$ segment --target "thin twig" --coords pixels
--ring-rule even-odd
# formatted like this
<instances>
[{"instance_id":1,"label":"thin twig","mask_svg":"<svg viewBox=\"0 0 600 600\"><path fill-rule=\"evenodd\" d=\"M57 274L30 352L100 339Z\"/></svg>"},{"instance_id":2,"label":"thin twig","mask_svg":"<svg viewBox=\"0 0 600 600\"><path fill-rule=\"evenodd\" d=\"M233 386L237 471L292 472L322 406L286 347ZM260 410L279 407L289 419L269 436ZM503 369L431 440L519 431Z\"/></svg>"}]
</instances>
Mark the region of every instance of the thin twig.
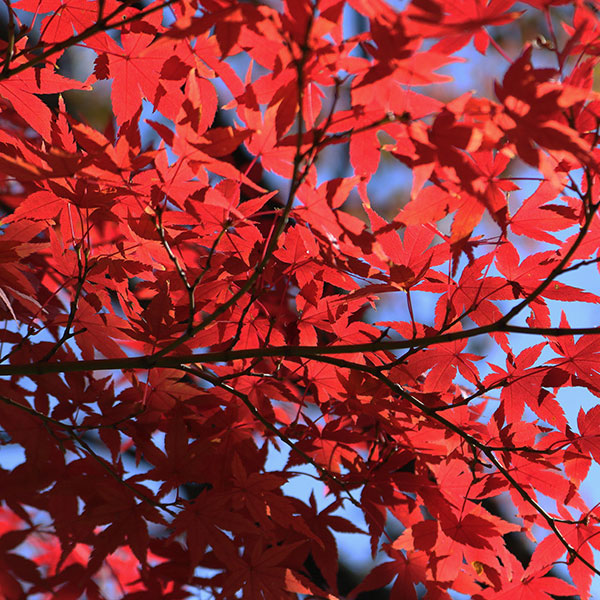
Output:
<instances>
[{"instance_id":1,"label":"thin twig","mask_svg":"<svg viewBox=\"0 0 600 600\"><path fill-rule=\"evenodd\" d=\"M330 357L320 357L321 361L368 373L381 381L395 393L416 408L424 415L431 419L436 421L459 436L472 447L478 449L503 476L523 499L527 503L544 519L571 557L575 557L596 574L600 575L600 571L574 548L566 539L558 528L558 523L572 524L576 525L582 523L582 520L561 519L552 517L524 488L511 474L508 468L503 465L496 457L493 450L457 425L438 414L424 403L404 390L401 385L394 382L374 368L368 365L364 365Z\"/></svg>"},{"instance_id":2,"label":"thin twig","mask_svg":"<svg viewBox=\"0 0 600 600\"><path fill-rule=\"evenodd\" d=\"M360 502L356 500L343 482L329 471L317 463L307 454L297 446L294 442L281 432L278 428L262 415L258 409L252 403L247 395L237 390L230 385L223 382L217 377L212 375L205 371L184 368L185 371L227 391L241 400L251 413L264 427L275 435L293 451L301 457L304 461L312 466L323 478L332 482L343 490L351 503L362 510Z\"/></svg>"},{"instance_id":3,"label":"thin twig","mask_svg":"<svg viewBox=\"0 0 600 600\"><path fill-rule=\"evenodd\" d=\"M26 405L21 404L3 396L0 396L0 401L6 404L19 409L43 421L46 425L50 424L61 429L66 432L67 436L75 442L112 477L135 494L139 499L149 504L166 512L172 516L176 516L176 513L161 503L156 501L142 493L134 486L125 481L115 472L110 464L94 452L87 442L75 431L76 426L63 423L36 410Z\"/></svg>"},{"instance_id":4,"label":"thin twig","mask_svg":"<svg viewBox=\"0 0 600 600\"><path fill-rule=\"evenodd\" d=\"M204 318L200 323L171 343L153 355L150 363L166 355L202 331L233 306L248 292L252 289L269 263L288 222L297 190L308 175L311 163L309 161L303 171L300 167L303 160L302 147L303 131L304 67L308 54L308 40L314 16L311 12L311 17L307 25L301 57L296 62L298 80L297 84L298 94L298 111L297 116L298 128L296 148L293 164L290 187L287 200L276 226L264 249L262 257L245 283L225 302Z\"/></svg>"},{"instance_id":5,"label":"thin twig","mask_svg":"<svg viewBox=\"0 0 600 600\"><path fill-rule=\"evenodd\" d=\"M82 248L80 243L76 249L78 269L78 275L77 284L75 288L75 293L70 305L70 309L62 336L56 342L53 346L41 360L40 362L45 362L49 361L65 342L74 337L75 332L70 331L76 315L86 278L91 268L89 263L87 250ZM81 257L83 253L83 262Z\"/></svg>"},{"instance_id":6,"label":"thin twig","mask_svg":"<svg viewBox=\"0 0 600 600\"><path fill-rule=\"evenodd\" d=\"M501 318L497 323L499 325L505 325L525 308L528 306L546 290L551 283L560 275L567 266L572 257L586 236L598 207L596 206L591 206L584 222L575 240L557 265L543 281L520 302ZM588 187L587 193L588 197L591 197L592 188Z\"/></svg>"},{"instance_id":7,"label":"thin twig","mask_svg":"<svg viewBox=\"0 0 600 600\"><path fill-rule=\"evenodd\" d=\"M9 70L11 62L13 58L15 43L15 23L13 9L9 0L4 0L8 13L8 29L7 33L8 37L5 58L2 70L0 77L4 75Z\"/></svg>"},{"instance_id":8,"label":"thin twig","mask_svg":"<svg viewBox=\"0 0 600 600\"><path fill-rule=\"evenodd\" d=\"M132 16L111 24L109 24L110 20L126 9L130 3L124 3L120 5L102 20L91 26L79 34L56 44L25 62L7 69L5 62L2 72L0 72L0 80L6 79L46 61L47 58L66 49L74 46L98 33L112 29L117 26L121 27L127 24L141 20L148 15L165 8L177 0L167 0L161 4L153 6Z\"/></svg>"}]
</instances>

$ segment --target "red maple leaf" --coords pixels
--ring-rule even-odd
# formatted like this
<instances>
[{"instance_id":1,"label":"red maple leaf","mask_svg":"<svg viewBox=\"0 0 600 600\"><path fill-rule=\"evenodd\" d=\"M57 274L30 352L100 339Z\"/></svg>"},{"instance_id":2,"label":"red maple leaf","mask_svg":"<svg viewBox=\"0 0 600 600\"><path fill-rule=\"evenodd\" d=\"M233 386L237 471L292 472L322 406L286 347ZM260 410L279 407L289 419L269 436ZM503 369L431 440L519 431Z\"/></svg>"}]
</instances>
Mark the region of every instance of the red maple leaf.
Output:
<instances>
[{"instance_id":1,"label":"red maple leaf","mask_svg":"<svg viewBox=\"0 0 600 600\"><path fill-rule=\"evenodd\" d=\"M167 118L175 120L184 102L184 98L180 91L181 83L186 79L189 69L181 59L176 65L171 65L170 60L179 57L175 53L176 44L156 43L153 35L147 33L127 32L121 35L121 47L107 37L102 43L96 44L95 49L102 52L97 59L108 65L108 71L101 76L113 78L111 96L114 112L119 126L131 120L141 106L142 99L146 98Z\"/></svg>"},{"instance_id":2,"label":"red maple leaf","mask_svg":"<svg viewBox=\"0 0 600 600\"><path fill-rule=\"evenodd\" d=\"M87 85L74 80L65 78L57 73L50 67L28 69L0 81L0 97L8 101L19 114L27 123L31 127L50 143L51 139L51 132L52 114L49 108L35 94L53 94L63 92L67 90L86 90L90 89Z\"/></svg>"}]
</instances>

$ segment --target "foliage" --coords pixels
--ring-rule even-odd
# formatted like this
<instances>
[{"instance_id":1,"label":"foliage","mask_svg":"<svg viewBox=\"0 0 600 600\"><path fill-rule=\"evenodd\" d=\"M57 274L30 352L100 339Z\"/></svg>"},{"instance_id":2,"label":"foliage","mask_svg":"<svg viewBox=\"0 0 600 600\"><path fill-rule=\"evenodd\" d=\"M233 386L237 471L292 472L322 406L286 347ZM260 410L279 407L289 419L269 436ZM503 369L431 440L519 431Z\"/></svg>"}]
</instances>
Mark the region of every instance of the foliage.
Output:
<instances>
[{"instance_id":1,"label":"foliage","mask_svg":"<svg viewBox=\"0 0 600 600\"><path fill-rule=\"evenodd\" d=\"M377 0L289 0L267 3L226 0L156 0L149 4L112 0L20 0L10 3L0 70L0 197L3 213L0 242L1 386L2 456L22 456L0 469L0 586L4 598L182 598L201 593L215 598L338 598L336 531L370 536L372 552L387 556L353 593L392 584L391 598L425 598L444 599L452 589L476 600L549 597L550 592L589 598L594 566L593 548L600 549L600 508L586 504L578 491L592 464L600 462L600 407L580 411L576 424L568 421L556 394L573 386L600 397L600 327L570 328L567 315L551 312L552 303L600 302L592 290L599 274L600 99L593 86L600 55L600 23L596 1L532 0L521 5L509 0L415 0L400 7ZM98 130L68 111L62 93L94 94L109 79L114 119ZM371 204L379 169L392 165L397 177L410 170L412 188L401 206L385 219ZM496 80L493 95L456 92L449 77L476 54ZM545 18L547 34L517 49L501 37L532 15ZM512 531L542 539L525 567L506 546ZM310 486L316 478L327 486L326 504L290 494L289 481ZM95 57L86 82L68 77L62 59ZM493 514L489 500L510 497L516 517ZM489 365L476 352L483 340L506 359ZM363 510L366 532L339 512L350 504ZM333 177L329 157L348 153L351 168ZM564 273L585 272L587 290L564 284ZM560 562L566 563L572 584L547 574ZM384 301L395 306L392 321L372 317ZM388 514L403 524L400 536L385 530ZM367 26L349 34L349 19L362 18ZM277 451L290 453L286 465L276 467Z\"/></svg>"}]
</instances>

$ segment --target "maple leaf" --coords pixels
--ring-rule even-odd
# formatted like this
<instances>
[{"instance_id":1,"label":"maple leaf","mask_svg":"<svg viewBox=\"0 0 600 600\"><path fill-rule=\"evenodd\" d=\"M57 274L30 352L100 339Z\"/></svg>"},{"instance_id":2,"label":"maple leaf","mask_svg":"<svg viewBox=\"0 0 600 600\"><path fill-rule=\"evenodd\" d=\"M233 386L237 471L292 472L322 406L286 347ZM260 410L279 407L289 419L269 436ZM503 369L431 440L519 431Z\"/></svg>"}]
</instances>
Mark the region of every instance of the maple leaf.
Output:
<instances>
[{"instance_id":1,"label":"maple leaf","mask_svg":"<svg viewBox=\"0 0 600 600\"><path fill-rule=\"evenodd\" d=\"M518 561L513 561L512 568L513 573L510 579L503 581L502 590L494 590L491 588L481 593L479 597L486 600L507 600L511 598L522 600L534 597L543 600L549 600L552 598L551 594L570 595L577 592L576 588L563 580L552 576L547 576L548 567L541 570L530 569L524 570Z\"/></svg>"},{"instance_id":2,"label":"maple leaf","mask_svg":"<svg viewBox=\"0 0 600 600\"><path fill-rule=\"evenodd\" d=\"M543 572L551 565L562 557L566 551L565 547L554 535L549 535L539 542L532 556L527 570L532 573L536 571ZM583 524L573 525L561 525L561 533L572 547L576 548L588 561L592 561L593 557L589 542L597 533L597 527ZM567 562L568 568L576 588L582 599L590 597L590 588L592 577L592 572L580 563Z\"/></svg>"},{"instance_id":3,"label":"maple leaf","mask_svg":"<svg viewBox=\"0 0 600 600\"><path fill-rule=\"evenodd\" d=\"M223 589L225 597L229 597L238 590L242 590L244 597L259 600L263 598L277 598L289 588L293 590L301 589L301 577L290 572L282 564L289 555L302 546L304 542L300 542L272 547L267 547L259 540L255 545L245 550L244 555L235 561L236 568L224 583Z\"/></svg>"},{"instance_id":4,"label":"maple leaf","mask_svg":"<svg viewBox=\"0 0 600 600\"><path fill-rule=\"evenodd\" d=\"M355 533L365 533L350 521L337 515L333 514L338 508L338 502L333 502L318 513L314 494L310 493L309 506L302 504L300 508L301 518L309 529L315 534L314 539L310 538L311 553L321 572L332 590L337 591L338 553L337 544L332 532Z\"/></svg>"},{"instance_id":5,"label":"maple leaf","mask_svg":"<svg viewBox=\"0 0 600 600\"><path fill-rule=\"evenodd\" d=\"M502 85L496 83L495 88L498 98L504 103L507 120L501 126L516 147L518 155L529 165L545 167L541 153L536 145L585 163L590 152L589 145L571 128L565 124L562 116L564 109L584 99L586 95L583 91L574 91L570 93L551 81L556 72L552 69L534 69L531 63L532 47L529 47L511 66L505 74Z\"/></svg>"},{"instance_id":6,"label":"maple leaf","mask_svg":"<svg viewBox=\"0 0 600 600\"><path fill-rule=\"evenodd\" d=\"M455 517L448 521L444 520L441 523L444 533L461 544L471 546L477 548L493 548L488 538L494 538L499 534L490 522L473 514L469 514L459 519Z\"/></svg>"},{"instance_id":7,"label":"maple leaf","mask_svg":"<svg viewBox=\"0 0 600 600\"><path fill-rule=\"evenodd\" d=\"M412 26L409 30L430 37L444 36L434 47L448 53L455 52L468 44L474 36L474 46L481 54L485 54L489 41L488 34L483 28L488 25L502 25L512 22L521 15L524 11L509 11L515 3L514 0L490 0L486 3L475 0L461 0L451 5L434 2L413 3L408 13L408 17Z\"/></svg>"},{"instance_id":8,"label":"maple leaf","mask_svg":"<svg viewBox=\"0 0 600 600\"><path fill-rule=\"evenodd\" d=\"M8 101L27 124L49 142L51 141L51 130L52 114L50 110L35 94L54 94L70 90L86 90L90 89L87 85L64 77L55 72L50 66L22 71L0 81L0 97Z\"/></svg>"},{"instance_id":9,"label":"maple leaf","mask_svg":"<svg viewBox=\"0 0 600 600\"><path fill-rule=\"evenodd\" d=\"M91 0L86 0L82 2L78 0L18 0L14 4L15 8L37 14L51 13L43 18L40 27L44 42L49 45L65 41L72 37L74 32L80 33L96 24L99 16L97 4ZM104 4L104 14L110 14L119 5L115 2L110 0Z\"/></svg>"},{"instance_id":10,"label":"maple leaf","mask_svg":"<svg viewBox=\"0 0 600 600\"><path fill-rule=\"evenodd\" d=\"M548 232L565 230L577 222L577 214L571 207L559 204L549 204L550 201L555 199L557 194L554 186L547 182L543 182L532 195L525 199L519 208L509 221L511 231L518 235L524 235L537 240L559 244L557 239Z\"/></svg>"},{"instance_id":11,"label":"maple leaf","mask_svg":"<svg viewBox=\"0 0 600 600\"><path fill-rule=\"evenodd\" d=\"M478 375L478 370L474 362L480 360L479 356L463 352L467 345L466 341L459 341L453 343L441 344L434 348L429 348L425 351L406 359L402 366L398 368L397 373L401 373L409 381L418 382L420 378L423 379L423 392L428 393L435 393L439 391L448 389L455 377L458 370L468 381L476 382ZM408 327L402 326L395 322L380 322L380 326L390 326L404 333L408 333Z\"/></svg>"},{"instance_id":12,"label":"maple leaf","mask_svg":"<svg viewBox=\"0 0 600 600\"><path fill-rule=\"evenodd\" d=\"M599 393L598 388L600 385L598 378L599 368L598 357L597 340L592 336L579 338L575 343L573 336L566 336L559 341L552 341L550 344L552 348L561 358L552 359L548 362L559 365L561 369L578 378L579 381L588 387L592 393ZM568 327L568 322L564 311L561 318L561 327Z\"/></svg>"},{"instance_id":13,"label":"maple leaf","mask_svg":"<svg viewBox=\"0 0 600 600\"><path fill-rule=\"evenodd\" d=\"M505 371L494 365L493 367L494 373L484 380L484 385L489 385L499 381L504 382L501 394L503 401L503 409L506 421L511 423L521 421L525 404L542 419L558 427L563 431L566 426L566 420L562 408L555 399L552 393L544 388L544 382L549 370L541 368L528 368L534 364L546 345L544 342L533 347L524 350L516 357L508 357L507 362L507 370Z\"/></svg>"},{"instance_id":14,"label":"maple leaf","mask_svg":"<svg viewBox=\"0 0 600 600\"><path fill-rule=\"evenodd\" d=\"M193 569L195 564L199 564L209 547L222 561L229 561L236 552L235 546L225 532L229 531L244 532L252 532L256 531L252 521L247 516L231 510L227 495L207 490L202 493L174 519L174 529L178 534L185 533L187 547L190 554L189 569Z\"/></svg>"},{"instance_id":15,"label":"maple leaf","mask_svg":"<svg viewBox=\"0 0 600 600\"><path fill-rule=\"evenodd\" d=\"M360 592L385 586L395 579L390 597L394 599L404 597L410 600L416 600L417 596L414 585L424 580L428 560L423 552L409 552L406 556L402 553L397 551L392 554L396 560L392 562L387 562L377 566L363 579L362 583L353 590L350 598L355 598Z\"/></svg>"},{"instance_id":16,"label":"maple leaf","mask_svg":"<svg viewBox=\"0 0 600 600\"><path fill-rule=\"evenodd\" d=\"M108 73L113 80L111 95L113 109L119 126L131 120L140 108L143 98L150 100L158 110L168 118L174 120L178 115L184 99L179 89L181 83L187 76L189 68L184 68L171 79L169 58L175 57L175 45L153 44L155 36L145 33L128 32L121 36L121 47L108 38L95 49L105 52L99 56L108 56ZM162 75L166 67L168 77Z\"/></svg>"},{"instance_id":17,"label":"maple leaf","mask_svg":"<svg viewBox=\"0 0 600 600\"><path fill-rule=\"evenodd\" d=\"M598 426L600 423L600 407L596 406L591 409L586 413L583 409L580 409L577 422L580 435L576 442L576 446L585 452L589 453L596 462L600 456L600 436Z\"/></svg>"},{"instance_id":18,"label":"maple leaf","mask_svg":"<svg viewBox=\"0 0 600 600\"><path fill-rule=\"evenodd\" d=\"M94 357L94 347L106 356L125 356L122 348L115 342L114 337L120 338L117 327L121 324L120 319L114 315L98 313L96 309L87 301L83 301L79 305L74 321L76 328L85 331L88 335L80 335L75 338L84 356L89 357ZM68 319L58 318L55 322L56 325L64 325ZM100 334L100 332L104 332L108 329L113 335Z\"/></svg>"}]
</instances>

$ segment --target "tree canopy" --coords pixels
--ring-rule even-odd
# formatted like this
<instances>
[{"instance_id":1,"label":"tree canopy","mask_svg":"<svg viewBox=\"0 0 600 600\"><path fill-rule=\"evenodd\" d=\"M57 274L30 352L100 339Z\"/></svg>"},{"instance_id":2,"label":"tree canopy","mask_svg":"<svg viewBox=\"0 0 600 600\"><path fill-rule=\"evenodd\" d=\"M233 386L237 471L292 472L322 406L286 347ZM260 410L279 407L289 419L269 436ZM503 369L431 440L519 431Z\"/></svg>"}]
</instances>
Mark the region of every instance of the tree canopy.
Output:
<instances>
[{"instance_id":1,"label":"tree canopy","mask_svg":"<svg viewBox=\"0 0 600 600\"><path fill-rule=\"evenodd\" d=\"M599 304L600 101L595 80L600 59L600 4L595 0L453 0L283 0L244 2L233 0L7 0L0 51L0 592L5 599L338 599L338 532L367 536L378 563L350 595L389 585L390 598L444 600L456 592L477 600L573 596L588 600L600 543L600 499L582 495L580 486L600 459L600 406L594 403L570 419L558 394L567 387L600 397L600 328L594 321L573 327L581 303ZM513 533L539 542L524 565L508 542ZM365 525L347 518L346 507L361 509ZM460 78L478 80L480 89L466 92ZM293 486L313 491L300 499ZM560 579L552 568L567 565Z\"/></svg>"}]
</instances>

